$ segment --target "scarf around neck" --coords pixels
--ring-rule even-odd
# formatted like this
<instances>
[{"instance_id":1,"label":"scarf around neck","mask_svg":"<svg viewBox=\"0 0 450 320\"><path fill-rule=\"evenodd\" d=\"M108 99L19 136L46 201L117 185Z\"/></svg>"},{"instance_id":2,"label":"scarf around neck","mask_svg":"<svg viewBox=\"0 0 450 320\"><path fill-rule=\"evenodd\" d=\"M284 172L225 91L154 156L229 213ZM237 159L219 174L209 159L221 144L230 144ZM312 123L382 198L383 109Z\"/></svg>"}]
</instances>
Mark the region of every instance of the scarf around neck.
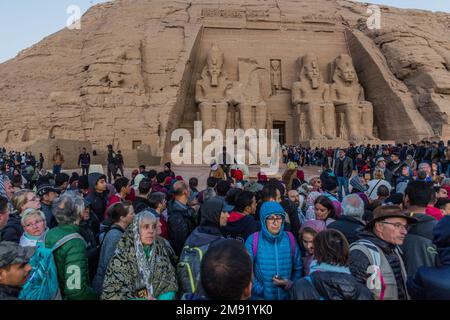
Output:
<instances>
[{"instance_id":1,"label":"scarf around neck","mask_svg":"<svg viewBox=\"0 0 450 320\"><path fill-rule=\"evenodd\" d=\"M340 266L333 265L325 263L318 263L317 260L313 260L310 266L310 274L311 274L315 272L335 272L340 273L351 274L350 270L348 267Z\"/></svg>"},{"instance_id":2,"label":"scarf around neck","mask_svg":"<svg viewBox=\"0 0 450 320\"><path fill-rule=\"evenodd\" d=\"M142 284L150 295L156 298L164 293L178 290L174 264L175 265L177 258L173 250L165 239L156 236L152 245L147 247L142 244L140 237L140 225L144 218L156 219L152 213L148 211L144 211L135 216L132 224L127 229L118 244L114 255L107 269L103 286L102 299L109 300L116 300L137 299L136 291L142 289Z\"/></svg>"}]
</instances>

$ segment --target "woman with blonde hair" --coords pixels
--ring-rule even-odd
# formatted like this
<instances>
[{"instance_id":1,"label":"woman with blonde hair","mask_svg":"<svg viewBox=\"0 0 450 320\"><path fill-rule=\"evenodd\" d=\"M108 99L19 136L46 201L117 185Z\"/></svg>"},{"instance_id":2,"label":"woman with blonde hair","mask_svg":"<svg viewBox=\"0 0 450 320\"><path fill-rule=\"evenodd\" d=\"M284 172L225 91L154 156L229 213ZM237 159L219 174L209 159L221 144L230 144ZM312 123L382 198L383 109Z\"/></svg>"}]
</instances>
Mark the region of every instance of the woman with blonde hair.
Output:
<instances>
[{"instance_id":1,"label":"woman with blonde hair","mask_svg":"<svg viewBox=\"0 0 450 320\"><path fill-rule=\"evenodd\" d=\"M379 187L383 185L387 187L389 189L387 190L392 190L392 187L389 182L385 180L384 174L382 169L375 169L374 171L374 175L373 173L374 178L368 182L369 189L366 191L367 197L371 200L376 200L378 196L377 195L377 191Z\"/></svg>"},{"instance_id":2,"label":"woman with blonde hair","mask_svg":"<svg viewBox=\"0 0 450 320\"><path fill-rule=\"evenodd\" d=\"M38 245L44 243L45 236L47 231L49 230L46 225L46 221L45 216L43 212L32 208L27 208L23 213L21 218L21 222L24 232L20 239L19 243L22 247L31 246L33 247Z\"/></svg>"},{"instance_id":3,"label":"woman with blonde hair","mask_svg":"<svg viewBox=\"0 0 450 320\"><path fill-rule=\"evenodd\" d=\"M11 200L13 207L14 211L10 214L8 222L4 229L2 231L2 237L1 237L3 241L9 241L19 243L22 235L24 231L21 219L22 214L26 209L31 208L36 210L40 210L41 205L38 197L30 190L26 189L15 192Z\"/></svg>"}]
</instances>

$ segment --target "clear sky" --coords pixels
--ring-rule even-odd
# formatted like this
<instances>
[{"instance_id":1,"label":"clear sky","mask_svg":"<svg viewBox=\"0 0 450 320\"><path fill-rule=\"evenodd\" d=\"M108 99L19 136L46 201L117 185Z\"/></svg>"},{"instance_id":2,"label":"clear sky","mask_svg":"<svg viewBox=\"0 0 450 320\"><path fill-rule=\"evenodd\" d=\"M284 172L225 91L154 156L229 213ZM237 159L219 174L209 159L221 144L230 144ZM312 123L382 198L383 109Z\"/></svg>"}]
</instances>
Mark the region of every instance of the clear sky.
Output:
<instances>
[{"instance_id":1,"label":"clear sky","mask_svg":"<svg viewBox=\"0 0 450 320\"><path fill-rule=\"evenodd\" d=\"M386 5L400 8L415 9L421 9L426 10L437 11L450 12L450 0L366 0L368 1L352 0L358 2L365 2L369 3Z\"/></svg>"},{"instance_id":2,"label":"clear sky","mask_svg":"<svg viewBox=\"0 0 450 320\"><path fill-rule=\"evenodd\" d=\"M0 63L15 57L19 51L24 49L38 42L47 36L65 27L67 21L71 15L67 11L68 7L72 5L76 5L80 7L82 14L91 6L108 0L0 0ZM404 8L412 8L450 12L450 0L371 0L369 1L360 1L389 5Z\"/></svg>"}]
</instances>

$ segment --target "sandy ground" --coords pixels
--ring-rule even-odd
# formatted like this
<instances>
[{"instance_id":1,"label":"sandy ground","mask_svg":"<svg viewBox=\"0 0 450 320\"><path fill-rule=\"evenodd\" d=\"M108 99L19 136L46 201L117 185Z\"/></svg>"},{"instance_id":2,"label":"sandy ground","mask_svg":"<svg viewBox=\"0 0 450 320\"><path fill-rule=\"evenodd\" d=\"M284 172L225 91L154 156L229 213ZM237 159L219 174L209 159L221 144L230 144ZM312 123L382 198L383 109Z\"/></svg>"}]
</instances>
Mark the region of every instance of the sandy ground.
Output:
<instances>
[{"instance_id":1,"label":"sandy ground","mask_svg":"<svg viewBox=\"0 0 450 320\"><path fill-rule=\"evenodd\" d=\"M203 189L206 188L206 181L209 175L210 170L210 166L194 165L185 165L177 166L173 165L172 168L176 175L181 175L186 182L192 177L197 177L199 181L199 189ZM304 166L303 170L305 174L305 179L308 180L314 176L318 176L321 172L321 168L317 166ZM259 166L249 166L249 171L251 176L255 176L259 170ZM130 177L132 172L135 168L124 168L124 176ZM75 171L81 174L81 169L64 169L63 167L63 172L70 174ZM159 171L163 170L163 166L150 166L145 169L149 170L153 169ZM283 173L287 166L283 164L278 173L279 177ZM106 166L103 166L103 171L106 175Z\"/></svg>"}]
</instances>

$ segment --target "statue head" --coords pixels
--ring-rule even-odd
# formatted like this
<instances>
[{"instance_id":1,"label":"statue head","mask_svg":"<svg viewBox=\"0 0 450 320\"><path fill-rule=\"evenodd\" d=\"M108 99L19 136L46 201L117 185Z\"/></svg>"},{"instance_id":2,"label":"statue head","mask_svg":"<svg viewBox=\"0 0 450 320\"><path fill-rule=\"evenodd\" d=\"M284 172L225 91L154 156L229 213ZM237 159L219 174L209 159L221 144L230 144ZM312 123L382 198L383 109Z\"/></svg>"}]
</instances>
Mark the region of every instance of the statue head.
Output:
<instances>
[{"instance_id":1,"label":"statue head","mask_svg":"<svg viewBox=\"0 0 450 320\"><path fill-rule=\"evenodd\" d=\"M300 80L307 79L311 82L312 89L317 89L321 80L321 76L319 68L318 58L314 53L309 53L299 59L300 69Z\"/></svg>"},{"instance_id":2,"label":"statue head","mask_svg":"<svg viewBox=\"0 0 450 320\"><path fill-rule=\"evenodd\" d=\"M207 54L207 71L209 75L211 78L211 86L215 87L218 86L218 80L221 73L222 68L224 60L224 57L218 46L214 43L209 50Z\"/></svg>"},{"instance_id":3,"label":"statue head","mask_svg":"<svg viewBox=\"0 0 450 320\"><path fill-rule=\"evenodd\" d=\"M356 81L358 81L356 72L353 65L352 59L349 55L345 54L342 54L336 58L334 62L335 69L334 72L333 79L336 83L340 78L342 81L347 84L351 84Z\"/></svg>"},{"instance_id":4,"label":"statue head","mask_svg":"<svg viewBox=\"0 0 450 320\"><path fill-rule=\"evenodd\" d=\"M280 67L280 61L278 60L272 60L270 61L272 69L274 70L278 70Z\"/></svg>"}]
</instances>

